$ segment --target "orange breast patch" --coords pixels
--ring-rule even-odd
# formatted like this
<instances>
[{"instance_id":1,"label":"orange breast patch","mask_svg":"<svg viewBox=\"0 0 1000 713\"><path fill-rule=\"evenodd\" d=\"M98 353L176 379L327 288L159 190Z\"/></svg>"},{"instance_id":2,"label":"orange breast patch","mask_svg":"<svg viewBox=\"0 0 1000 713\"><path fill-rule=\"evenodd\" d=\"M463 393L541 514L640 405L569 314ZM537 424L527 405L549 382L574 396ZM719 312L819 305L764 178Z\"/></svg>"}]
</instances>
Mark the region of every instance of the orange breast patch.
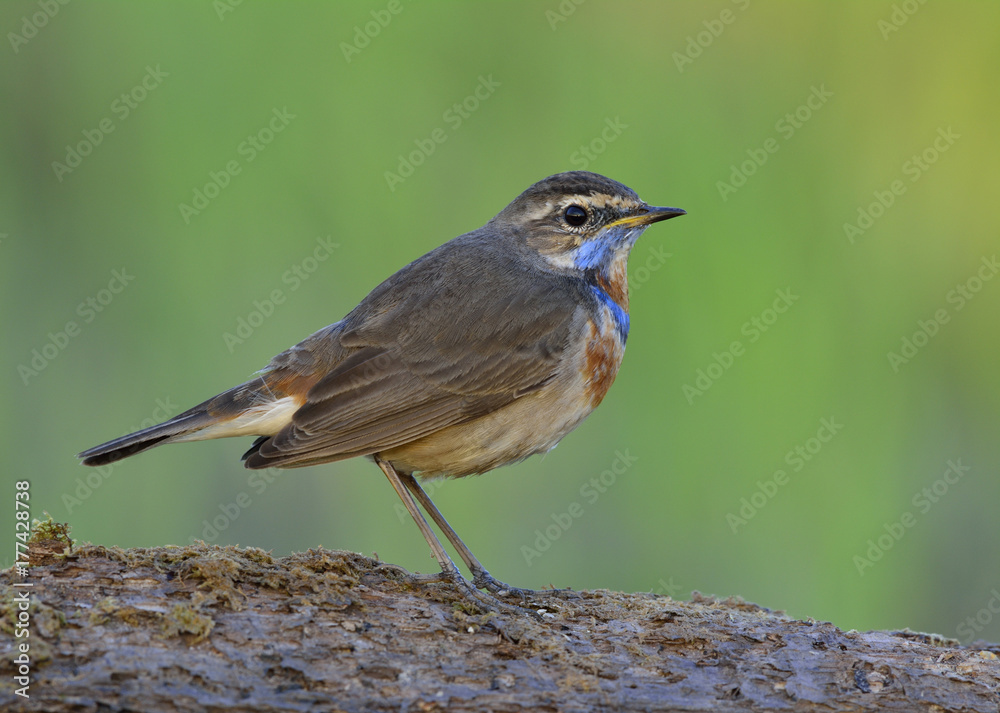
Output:
<instances>
[{"instance_id":1,"label":"orange breast patch","mask_svg":"<svg viewBox=\"0 0 1000 713\"><path fill-rule=\"evenodd\" d=\"M586 381L586 395L590 402L591 408L596 408L609 390L616 376L624 354L624 349L610 315L606 315L604 329L599 328L595 323L591 322L586 347L583 368L583 375Z\"/></svg>"}]
</instances>

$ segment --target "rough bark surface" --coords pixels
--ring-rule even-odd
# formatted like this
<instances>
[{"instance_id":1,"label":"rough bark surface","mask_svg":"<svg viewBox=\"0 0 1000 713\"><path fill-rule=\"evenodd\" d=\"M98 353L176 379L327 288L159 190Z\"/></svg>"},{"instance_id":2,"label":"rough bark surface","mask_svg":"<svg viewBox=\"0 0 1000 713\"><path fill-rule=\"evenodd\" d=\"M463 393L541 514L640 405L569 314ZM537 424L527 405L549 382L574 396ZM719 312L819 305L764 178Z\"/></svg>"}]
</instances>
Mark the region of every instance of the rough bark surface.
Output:
<instances>
[{"instance_id":1,"label":"rough bark surface","mask_svg":"<svg viewBox=\"0 0 1000 713\"><path fill-rule=\"evenodd\" d=\"M718 600L696 594L689 603L655 595L593 591L567 592L530 603L543 616L475 613L445 584L404 585L396 569L354 553L314 550L278 559L261 550L201 545L132 550L87 546L70 550L60 541L36 542L27 580L10 570L0 573L0 624L5 632L0 649L0 709L32 711L636 711L667 710L706 711L790 710L803 711L997 711L1000 706L1000 649L986 645L972 648L914 632L844 632L828 623L794 620L738 599ZM16 624L21 580L30 582L30 699L15 695Z\"/></svg>"}]
</instances>

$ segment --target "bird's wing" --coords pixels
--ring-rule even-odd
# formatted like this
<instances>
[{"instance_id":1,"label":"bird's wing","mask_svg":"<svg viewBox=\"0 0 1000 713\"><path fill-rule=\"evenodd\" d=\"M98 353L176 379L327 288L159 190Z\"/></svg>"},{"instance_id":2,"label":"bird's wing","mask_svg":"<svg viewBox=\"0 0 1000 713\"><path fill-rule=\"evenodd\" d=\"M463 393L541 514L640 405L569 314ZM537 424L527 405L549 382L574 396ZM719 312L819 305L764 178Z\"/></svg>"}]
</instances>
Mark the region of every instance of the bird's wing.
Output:
<instances>
[{"instance_id":1,"label":"bird's wing","mask_svg":"<svg viewBox=\"0 0 1000 713\"><path fill-rule=\"evenodd\" d=\"M573 291L562 280L532 279L530 272L508 262L485 269L478 251L460 251L430 269L415 263L379 287L344 321L335 337L348 355L312 386L303 405L294 413L292 423L272 438L260 440L246 457L247 468L292 467L378 453L498 409L552 380L575 321L581 319Z\"/></svg>"}]
</instances>

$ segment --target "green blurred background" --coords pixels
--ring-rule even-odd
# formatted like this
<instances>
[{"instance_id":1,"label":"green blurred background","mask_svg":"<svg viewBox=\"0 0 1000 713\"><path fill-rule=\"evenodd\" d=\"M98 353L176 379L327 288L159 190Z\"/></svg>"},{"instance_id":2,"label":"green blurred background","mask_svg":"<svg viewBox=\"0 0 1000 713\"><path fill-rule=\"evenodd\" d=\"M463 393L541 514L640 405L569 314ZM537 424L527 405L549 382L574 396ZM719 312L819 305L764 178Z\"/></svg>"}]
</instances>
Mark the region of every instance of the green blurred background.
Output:
<instances>
[{"instance_id":1,"label":"green blurred background","mask_svg":"<svg viewBox=\"0 0 1000 713\"><path fill-rule=\"evenodd\" d=\"M623 181L651 203L684 207L691 215L648 230L632 254L632 331L621 375L600 409L552 454L434 489L434 499L494 575L516 585L731 594L849 628L909 627L963 638L1000 639L1000 562L997 418L1000 283L989 266L997 251L999 8L995 3L771 3L754 1L691 3L220 3L204 2L83 3L5 2L0 8L0 231L4 493L30 478L33 513L70 521L76 537L105 545L153 546L205 538L286 553L318 545L360 551L421 571L434 571L426 546L377 468L362 460L254 477L238 460L251 439L170 446L118 464L102 474L78 466L73 453L202 400L249 377L274 354L341 317L390 273L437 245L482 224L531 183L557 171L587 168ZM860 236L844 228L880 196L886 202L893 201ZM223 184L196 215L181 213L212 180ZM933 333L902 363L889 361L920 329ZM255 310L277 291L283 301L261 320ZM227 342L243 319L255 324L241 343ZM318 238L337 246L317 261ZM411 173L399 164L422 145ZM9 506L0 533L13 532Z\"/></svg>"}]
</instances>

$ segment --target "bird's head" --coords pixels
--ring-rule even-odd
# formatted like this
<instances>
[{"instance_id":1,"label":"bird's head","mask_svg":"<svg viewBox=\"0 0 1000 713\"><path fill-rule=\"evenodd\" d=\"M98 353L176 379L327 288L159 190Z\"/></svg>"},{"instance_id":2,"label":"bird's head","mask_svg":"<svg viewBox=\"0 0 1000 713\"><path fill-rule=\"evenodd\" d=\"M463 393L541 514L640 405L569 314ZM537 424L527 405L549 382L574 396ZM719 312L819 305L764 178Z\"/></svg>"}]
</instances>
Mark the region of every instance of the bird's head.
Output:
<instances>
[{"instance_id":1,"label":"bird's head","mask_svg":"<svg viewBox=\"0 0 1000 713\"><path fill-rule=\"evenodd\" d=\"M553 175L529 187L491 221L505 223L518 233L529 247L540 255L550 267L562 271L591 271L608 272L617 261L623 264L636 240L651 223L686 214L682 209L650 206L627 186L595 173L583 171L572 171Z\"/></svg>"}]
</instances>

